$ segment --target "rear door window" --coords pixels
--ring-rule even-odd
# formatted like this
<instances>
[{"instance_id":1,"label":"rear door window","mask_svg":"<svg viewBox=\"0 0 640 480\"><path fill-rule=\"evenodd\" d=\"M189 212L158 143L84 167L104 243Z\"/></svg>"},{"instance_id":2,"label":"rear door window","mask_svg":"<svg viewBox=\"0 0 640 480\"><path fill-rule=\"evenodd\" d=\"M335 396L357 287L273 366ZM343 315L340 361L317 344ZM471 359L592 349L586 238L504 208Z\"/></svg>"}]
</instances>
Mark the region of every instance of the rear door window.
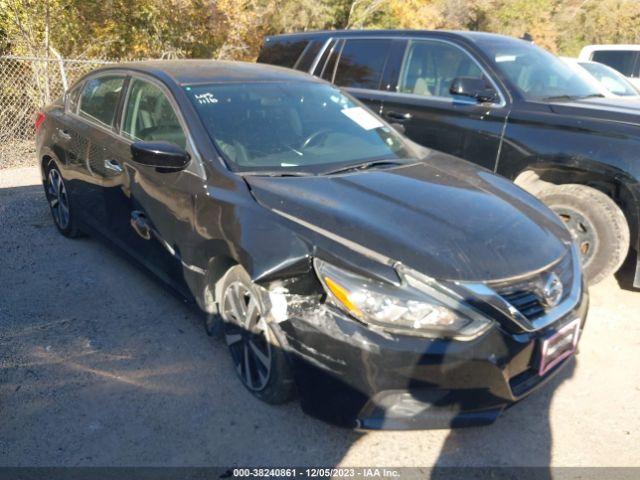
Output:
<instances>
[{"instance_id":1,"label":"rear door window","mask_svg":"<svg viewBox=\"0 0 640 480\"><path fill-rule=\"evenodd\" d=\"M352 40L346 40L342 49L338 62L334 79L334 83L339 86L369 89L379 89L383 72L388 54L392 43L391 39L354 39Z\"/></svg>"},{"instance_id":2,"label":"rear door window","mask_svg":"<svg viewBox=\"0 0 640 480\"><path fill-rule=\"evenodd\" d=\"M124 82L124 76L116 76L104 75L106 76L95 77L88 80L85 85L80 100L80 115L101 125L109 128L113 126L116 112L120 98Z\"/></svg>"},{"instance_id":3,"label":"rear door window","mask_svg":"<svg viewBox=\"0 0 640 480\"><path fill-rule=\"evenodd\" d=\"M609 66L626 76L633 76L634 71L634 67L638 53L634 51L612 50L603 50L599 51L594 51L592 55L592 60Z\"/></svg>"}]
</instances>

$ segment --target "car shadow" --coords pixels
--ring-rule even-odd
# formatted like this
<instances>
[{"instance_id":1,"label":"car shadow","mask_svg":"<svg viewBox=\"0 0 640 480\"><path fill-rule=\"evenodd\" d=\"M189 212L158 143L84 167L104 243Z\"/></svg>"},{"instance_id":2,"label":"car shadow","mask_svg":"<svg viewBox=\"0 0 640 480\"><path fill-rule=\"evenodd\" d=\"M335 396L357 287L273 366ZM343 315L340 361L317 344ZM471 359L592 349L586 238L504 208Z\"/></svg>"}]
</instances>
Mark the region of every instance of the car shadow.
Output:
<instances>
[{"instance_id":1,"label":"car shadow","mask_svg":"<svg viewBox=\"0 0 640 480\"><path fill-rule=\"evenodd\" d=\"M301 465L337 465L364 434L335 427L307 416L296 401L280 406L267 405L251 395L238 380L224 341L205 335L203 316L157 279L92 236L73 240L62 237L53 225L40 184L26 187L0 188L0 243L4 246L0 272L0 436L0 466L158 466L169 467L206 466L229 467Z\"/></svg>"},{"instance_id":2,"label":"car shadow","mask_svg":"<svg viewBox=\"0 0 640 480\"><path fill-rule=\"evenodd\" d=\"M577 360L573 357L551 381L522 401L508 408L494 424L484 427L451 430L443 444L432 474L431 479L450 478L452 467L471 467L467 473L476 473L478 478L534 478L544 480L553 478L551 469L553 441L550 410L554 395L560 384L573 376ZM486 470L495 469L490 476Z\"/></svg>"}]
</instances>

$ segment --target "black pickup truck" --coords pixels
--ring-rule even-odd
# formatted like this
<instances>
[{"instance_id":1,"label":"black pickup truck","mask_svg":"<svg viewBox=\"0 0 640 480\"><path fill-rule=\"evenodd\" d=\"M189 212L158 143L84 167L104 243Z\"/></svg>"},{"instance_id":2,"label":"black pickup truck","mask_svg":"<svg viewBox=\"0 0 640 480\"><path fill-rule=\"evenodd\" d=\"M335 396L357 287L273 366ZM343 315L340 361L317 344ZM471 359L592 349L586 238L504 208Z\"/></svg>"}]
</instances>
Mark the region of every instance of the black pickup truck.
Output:
<instances>
[{"instance_id":1,"label":"black pickup truck","mask_svg":"<svg viewBox=\"0 0 640 480\"><path fill-rule=\"evenodd\" d=\"M640 104L622 99L603 98L589 82L579 77L558 58L529 42L499 35L474 32L422 31L368 31L310 32L267 37L257 61L305 71L342 87L420 144L475 162L506 177L543 200L563 218L581 250L585 273L593 284L619 269L631 248L636 262L634 285L640 287L640 146Z\"/></svg>"}]
</instances>

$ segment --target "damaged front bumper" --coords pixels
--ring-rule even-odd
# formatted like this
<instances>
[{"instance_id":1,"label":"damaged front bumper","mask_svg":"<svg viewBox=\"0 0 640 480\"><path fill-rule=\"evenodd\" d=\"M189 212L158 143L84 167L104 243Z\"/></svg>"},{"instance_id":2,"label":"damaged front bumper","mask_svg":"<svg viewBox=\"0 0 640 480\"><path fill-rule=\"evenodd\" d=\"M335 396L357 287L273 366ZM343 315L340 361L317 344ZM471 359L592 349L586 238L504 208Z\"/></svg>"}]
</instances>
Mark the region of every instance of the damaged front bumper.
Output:
<instances>
[{"instance_id":1,"label":"damaged front bumper","mask_svg":"<svg viewBox=\"0 0 640 480\"><path fill-rule=\"evenodd\" d=\"M588 310L588 296L584 288L582 298L572 311L543 330L530 333L510 333L497 323L481 336L469 341L461 341L392 334L366 326L331 306L307 299L303 301L289 299L289 314L276 322L281 340L293 367L303 410L309 414L334 424L352 428L379 429L425 429L473 426L491 424L506 407L518 401L555 376L572 358L566 359L542 376L538 372L541 339L551 330L555 330L577 318L582 326ZM282 310L285 297L276 298Z\"/></svg>"}]
</instances>

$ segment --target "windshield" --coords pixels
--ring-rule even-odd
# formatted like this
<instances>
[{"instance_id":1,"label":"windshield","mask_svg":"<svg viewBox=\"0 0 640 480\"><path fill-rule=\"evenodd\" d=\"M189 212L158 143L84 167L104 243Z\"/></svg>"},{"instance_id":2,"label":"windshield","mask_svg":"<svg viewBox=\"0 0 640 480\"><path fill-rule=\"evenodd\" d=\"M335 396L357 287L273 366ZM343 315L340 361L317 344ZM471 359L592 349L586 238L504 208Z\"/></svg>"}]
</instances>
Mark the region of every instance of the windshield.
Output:
<instances>
[{"instance_id":1,"label":"windshield","mask_svg":"<svg viewBox=\"0 0 640 480\"><path fill-rule=\"evenodd\" d=\"M209 134L224 155L231 169L241 172L301 172L316 173L354 164L379 160L400 161L416 156L409 145L390 127L355 101L331 85L312 82L257 82L217 84L184 87Z\"/></svg>"},{"instance_id":2,"label":"windshield","mask_svg":"<svg viewBox=\"0 0 640 480\"><path fill-rule=\"evenodd\" d=\"M591 96L602 96L596 87L578 75L560 59L539 47L524 41L491 40L478 40L479 45L493 61L495 66L519 91L526 100L551 100L565 97L570 99L583 98Z\"/></svg>"},{"instance_id":3,"label":"windshield","mask_svg":"<svg viewBox=\"0 0 640 480\"><path fill-rule=\"evenodd\" d=\"M636 96L640 94L626 79L622 74L611 68L601 64L589 62L580 62L579 64L594 77L608 90L616 95L625 96Z\"/></svg>"}]
</instances>

